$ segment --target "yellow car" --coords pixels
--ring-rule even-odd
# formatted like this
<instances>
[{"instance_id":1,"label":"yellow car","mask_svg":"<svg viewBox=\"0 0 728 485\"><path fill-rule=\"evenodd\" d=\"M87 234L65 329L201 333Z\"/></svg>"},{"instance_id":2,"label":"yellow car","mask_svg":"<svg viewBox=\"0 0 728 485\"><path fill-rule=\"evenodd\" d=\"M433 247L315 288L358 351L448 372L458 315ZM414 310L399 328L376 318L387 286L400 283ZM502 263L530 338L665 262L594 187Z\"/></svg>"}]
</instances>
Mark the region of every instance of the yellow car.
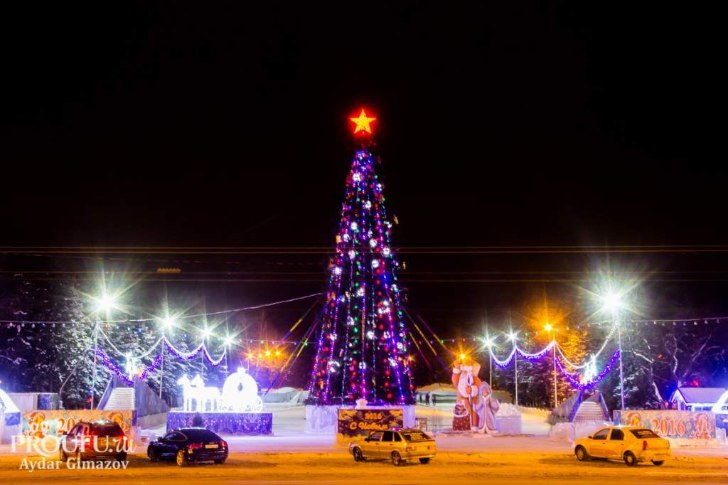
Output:
<instances>
[{"instance_id":1,"label":"yellow car","mask_svg":"<svg viewBox=\"0 0 728 485\"><path fill-rule=\"evenodd\" d=\"M436 454L436 445L434 439L419 429L403 429L400 430L374 431L361 441L354 441L349 444L349 451L357 462L372 459L380 459L391 460L396 467L410 460L418 459L421 464L427 464Z\"/></svg>"},{"instance_id":2,"label":"yellow car","mask_svg":"<svg viewBox=\"0 0 728 485\"><path fill-rule=\"evenodd\" d=\"M651 461L654 465L661 466L670 455L670 446L669 441L659 436L650 429L630 426L615 426L601 429L590 436L576 440L574 450L577 460L583 461L593 458L601 458L619 460L623 460L628 466L632 466L639 462Z\"/></svg>"}]
</instances>

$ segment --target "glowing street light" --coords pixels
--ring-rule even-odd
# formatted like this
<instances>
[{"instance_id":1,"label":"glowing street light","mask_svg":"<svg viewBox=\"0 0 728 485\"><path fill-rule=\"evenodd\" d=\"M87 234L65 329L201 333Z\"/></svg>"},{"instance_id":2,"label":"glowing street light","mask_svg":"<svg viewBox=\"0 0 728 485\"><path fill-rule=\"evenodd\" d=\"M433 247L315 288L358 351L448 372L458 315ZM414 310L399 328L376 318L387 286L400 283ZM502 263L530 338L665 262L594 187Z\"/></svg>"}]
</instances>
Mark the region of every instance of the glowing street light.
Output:
<instances>
[{"instance_id":1,"label":"glowing street light","mask_svg":"<svg viewBox=\"0 0 728 485\"><path fill-rule=\"evenodd\" d=\"M495 345L495 339L491 337L487 331L485 337L482 339L483 343L483 347L488 349L489 359L489 385L492 390L492 375L493 357L492 352Z\"/></svg>"},{"instance_id":2,"label":"glowing street light","mask_svg":"<svg viewBox=\"0 0 728 485\"><path fill-rule=\"evenodd\" d=\"M100 313L108 313L116 307L116 298L112 295L110 295L104 292L104 294L94 299L95 301L96 311Z\"/></svg>"},{"instance_id":3,"label":"glowing street light","mask_svg":"<svg viewBox=\"0 0 728 485\"><path fill-rule=\"evenodd\" d=\"M101 296L93 298L95 305L96 313L104 313L108 318L110 315L112 310L116 308L116 300L115 296L108 293L104 290ZM97 369L99 320L97 316L95 323L93 332L94 342L94 354L93 369L92 384L90 394L90 407L93 411L95 407L95 389Z\"/></svg>"},{"instance_id":4,"label":"glowing street light","mask_svg":"<svg viewBox=\"0 0 728 485\"><path fill-rule=\"evenodd\" d=\"M224 339L224 344L229 347L230 346L234 343L234 337L229 335Z\"/></svg>"},{"instance_id":5,"label":"glowing street light","mask_svg":"<svg viewBox=\"0 0 728 485\"><path fill-rule=\"evenodd\" d=\"M515 405L518 406L518 378L517 355L517 349L518 331L514 332L511 328L507 336L509 340L513 343L514 353L514 370L515 374L514 378L515 394Z\"/></svg>"},{"instance_id":6,"label":"glowing street light","mask_svg":"<svg viewBox=\"0 0 728 485\"><path fill-rule=\"evenodd\" d=\"M623 306L620 293L611 290L601 297L604 312L607 311L612 315L613 324L617 327L618 337L619 359L620 381L620 391L621 409L625 410L623 371L621 327L619 317L619 311Z\"/></svg>"},{"instance_id":7,"label":"glowing street light","mask_svg":"<svg viewBox=\"0 0 728 485\"><path fill-rule=\"evenodd\" d=\"M209 338L214 335L213 334L212 329L206 327L201 331L203 339L207 340Z\"/></svg>"},{"instance_id":8,"label":"glowing street light","mask_svg":"<svg viewBox=\"0 0 728 485\"><path fill-rule=\"evenodd\" d=\"M550 334L552 346L553 346L553 366L554 392L554 409L557 407L558 403L557 378L556 361L556 350L555 333L556 329L549 323L547 322L544 327L544 330Z\"/></svg>"}]
</instances>

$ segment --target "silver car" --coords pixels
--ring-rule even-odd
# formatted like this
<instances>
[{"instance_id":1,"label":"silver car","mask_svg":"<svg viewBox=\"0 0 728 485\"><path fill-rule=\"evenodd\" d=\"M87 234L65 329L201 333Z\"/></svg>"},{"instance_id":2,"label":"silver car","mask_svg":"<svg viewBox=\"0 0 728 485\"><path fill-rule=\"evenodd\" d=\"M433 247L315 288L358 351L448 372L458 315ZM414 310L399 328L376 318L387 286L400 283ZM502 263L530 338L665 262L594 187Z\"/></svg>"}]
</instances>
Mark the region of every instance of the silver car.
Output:
<instances>
[{"instance_id":1,"label":"silver car","mask_svg":"<svg viewBox=\"0 0 728 485\"><path fill-rule=\"evenodd\" d=\"M404 429L400 430L374 431L362 440L352 441L349 445L349 451L356 462L372 459L378 459L391 460L394 465L398 466L408 461L418 459L421 464L427 464L436 454L436 444L434 439L419 429Z\"/></svg>"}]
</instances>

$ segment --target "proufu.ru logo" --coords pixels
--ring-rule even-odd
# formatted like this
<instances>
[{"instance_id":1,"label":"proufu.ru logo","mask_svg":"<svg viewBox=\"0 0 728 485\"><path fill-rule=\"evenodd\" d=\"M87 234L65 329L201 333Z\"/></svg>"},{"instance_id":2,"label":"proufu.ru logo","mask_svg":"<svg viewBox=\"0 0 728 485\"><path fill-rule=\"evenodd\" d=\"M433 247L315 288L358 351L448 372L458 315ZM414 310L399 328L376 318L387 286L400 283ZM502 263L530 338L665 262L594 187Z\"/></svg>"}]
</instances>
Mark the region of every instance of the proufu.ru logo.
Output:
<instances>
[{"instance_id":1,"label":"proufu.ru logo","mask_svg":"<svg viewBox=\"0 0 728 485\"><path fill-rule=\"evenodd\" d=\"M59 470L64 464L66 469L126 469L128 465L127 454L133 451L133 442L125 436L114 438L98 436L50 436L40 439L20 435L14 436L11 445L11 452L25 455L19 464L19 469L31 472L38 470Z\"/></svg>"}]
</instances>

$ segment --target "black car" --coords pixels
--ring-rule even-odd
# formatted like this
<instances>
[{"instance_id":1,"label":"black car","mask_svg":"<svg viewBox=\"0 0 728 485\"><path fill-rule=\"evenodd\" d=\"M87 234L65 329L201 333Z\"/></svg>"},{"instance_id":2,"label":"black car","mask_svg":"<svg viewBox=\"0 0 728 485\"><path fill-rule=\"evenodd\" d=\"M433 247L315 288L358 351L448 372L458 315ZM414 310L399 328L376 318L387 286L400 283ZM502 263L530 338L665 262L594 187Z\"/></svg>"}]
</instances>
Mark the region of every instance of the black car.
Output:
<instances>
[{"instance_id":1,"label":"black car","mask_svg":"<svg viewBox=\"0 0 728 485\"><path fill-rule=\"evenodd\" d=\"M103 458L113 458L120 461L125 461L127 457L128 441L121 427L115 422L106 420L90 421L81 421L76 424L66 433L61 436L59 450L59 459L64 462L71 456L77 461L86 459Z\"/></svg>"},{"instance_id":2,"label":"black car","mask_svg":"<svg viewBox=\"0 0 728 485\"><path fill-rule=\"evenodd\" d=\"M174 459L179 466L184 466L192 462L212 461L216 464L221 464L225 462L228 456L228 444L217 434L204 428L182 428L169 432L164 436L153 441L148 445L147 454L152 462L167 459Z\"/></svg>"}]
</instances>

